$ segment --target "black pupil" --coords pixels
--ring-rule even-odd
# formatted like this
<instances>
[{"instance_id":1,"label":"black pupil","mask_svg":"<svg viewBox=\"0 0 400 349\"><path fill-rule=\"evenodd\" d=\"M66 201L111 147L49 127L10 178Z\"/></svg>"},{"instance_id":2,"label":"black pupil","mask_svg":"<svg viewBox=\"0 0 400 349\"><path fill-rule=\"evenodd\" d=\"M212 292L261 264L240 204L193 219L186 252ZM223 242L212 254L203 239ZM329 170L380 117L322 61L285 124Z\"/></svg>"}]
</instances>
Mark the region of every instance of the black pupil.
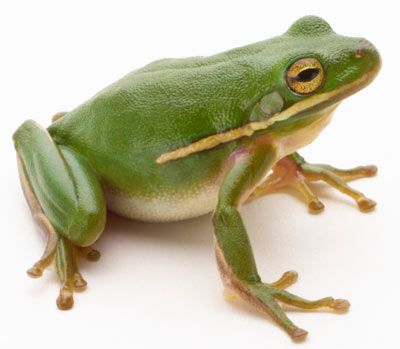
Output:
<instances>
[{"instance_id":1,"label":"black pupil","mask_svg":"<svg viewBox=\"0 0 400 349\"><path fill-rule=\"evenodd\" d=\"M302 71L296 76L295 80L299 82L308 82L314 79L320 73L320 69L316 68L310 68Z\"/></svg>"}]
</instances>

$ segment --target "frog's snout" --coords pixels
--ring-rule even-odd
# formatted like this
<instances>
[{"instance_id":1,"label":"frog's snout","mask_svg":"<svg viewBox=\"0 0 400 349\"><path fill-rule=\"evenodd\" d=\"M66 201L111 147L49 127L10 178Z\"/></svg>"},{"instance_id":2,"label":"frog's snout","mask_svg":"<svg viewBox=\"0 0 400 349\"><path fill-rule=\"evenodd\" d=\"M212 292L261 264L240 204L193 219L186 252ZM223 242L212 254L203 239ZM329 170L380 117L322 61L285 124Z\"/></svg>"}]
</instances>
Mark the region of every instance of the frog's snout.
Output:
<instances>
[{"instance_id":1,"label":"frog's snout","mask_svg":"<svg viewBox=\"0 0 400 349\"><path fill-rule=\"evenodd\" d=\"M361 43L358 46L354 51L354 57L357 59L361 59L365 62L368 62L368 66L370 66L371 70L375 71L377 73L379 70L381 66L381 58L379 53L375 46L370 42L368 40L362 39Z\"/></svg>"}]
</instances>

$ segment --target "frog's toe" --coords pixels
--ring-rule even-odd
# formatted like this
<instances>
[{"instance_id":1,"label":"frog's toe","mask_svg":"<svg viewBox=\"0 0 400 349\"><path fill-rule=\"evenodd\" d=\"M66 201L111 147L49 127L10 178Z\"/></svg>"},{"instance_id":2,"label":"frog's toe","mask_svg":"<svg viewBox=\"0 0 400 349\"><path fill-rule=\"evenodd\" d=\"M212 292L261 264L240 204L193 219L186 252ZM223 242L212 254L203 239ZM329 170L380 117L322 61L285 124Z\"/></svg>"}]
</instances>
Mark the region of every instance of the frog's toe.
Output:
<instances>
[{"instance_id":1,"label":"frog's toe","mask_svg":"<svg viewBox=\"0 0 400 349\"><path fill-rule=\"evenodd\" d=\"M308 203L308 206L310 213L316 214L321 212L323 211L325 207L324 205L321 201L317 200L318 201L312 201Z\"/></svg>"},{"instance_id":2,"label":"frog's toe","mask_svg":"<svg viewBox=\"0 0 400 349\"><path fill-rule=\"evenodd\" d=\"M266 284L269 285L271 287L279 288L283 289L288 287L295 283L298 279L298 273L295 271L291 270L282 274L282 276L276 281L272 283Z\"/></svg>"},{"instance_id":3,"label":"frog's toe","mask_svg":"<svg viewBox=\"0 0 400 349\"><path fill-rule=\"evenodd\" d=\"M349 181L361 178L366 178L375 176L377 174L378 170L377 166L373 165L359 166L354 168L348 169L340 169L327 165L323 165L326 169L332 172L343 180L345 181Z\"/></svg>"},{"instance_id":4,"label":"frog's toe","mask_svg":"<svg viewBox=\"0 0 400 349\"><path fill-rule=\"evenodd\" d=\"M87 282L82 276L79 272L75 272L73 279L73 289L76 291L81 291L85 290L87 286Z\"/></svg>"},{"instance_id":5,"label":"frog's toe","mask_svg":"<svg viewBox=\"0 0 400 349\"><path fill-rule=\"evenodd\" d=\"M276 290L274 293L275 298L284 303L301 309L310 310L316 310L326 308L341 312L347 311L350 307L350 303L344 299L335 299L332 297L326 297L316 300L308 300L301 297L295 295L284 290Z\"/></svg>"},{"instance_id":6,"label":"frog's toe","mask_svg":"<svg viewBox=\"0 0 400 349\"><path fill-rule=\"evenodd\" d=\"M374 209L377 204L374 200L364 197L362 197L356 201L360 211L364 212L368 212Z\"/></svg>"},{"instance_id":7,"label":"frog's toe","mask_svg":"<svg viewBox=\"0 0 400 349\"><path fill-rule=\"evenodd\" d=\"M87 259L88 261L95 262L99 260L101 256L101 253L97 250L93 249L93 248L89 246L87 247L76 247L79 255Z\"/></svg>"},{"instance_id":8,"label":"frog's toe","mask_svg":"<svg viewBox=\"0 0 400 349\"><path fill-rule=\"evenodd\" d=\"M311 189L306 181L306 178L300 173L295 173L292 177L289 185L295 189L300 192L306 201L308 206L309 212L315 214L319 213L323 211L325 207L323 203L319 199L316 193Z\"/></svg>"},{"instance_id":9,"label":"frog's toe","mask_svg":"<svg viewBox=\"0 0 400 349\"><path fill-rule=\"evenodd\" d=\"M33 278L38 278L42 276L45 269L52 264L55 258L56 251L58 238L56 233L53 227L49 222L43 213L37 212L34 216L38 222L44 229L47 234L47 240L45 249L41 257L32 267L27 270L28 275Z\"/></svg>"},{"instance_id":10,"label":"frog's toe","mask_svg":"<svg viewBox=\"0 0 400 349\"><path fill-rule=\"evenodd\" d=\"M74 303L73 292L76 291L83 291L87 287L87 283L79 272L75 272L73 276L66 279L60 289L59 295L56 301L57 307L61 310L68 310L72 308Z\"/></svg>"},{"instance_id":11,"label":"frog's toe","mask_svg":"<svg viewBox=\"0 0 400 349\"><path fill-rule=\"evenodd\" d=\"M73 289L68 285L63 285L60 290L59 296L58 297L56 301L57 307L61 310L70 310L73 306L74 302L73 295Z\"/></svg>"}]
</instances>

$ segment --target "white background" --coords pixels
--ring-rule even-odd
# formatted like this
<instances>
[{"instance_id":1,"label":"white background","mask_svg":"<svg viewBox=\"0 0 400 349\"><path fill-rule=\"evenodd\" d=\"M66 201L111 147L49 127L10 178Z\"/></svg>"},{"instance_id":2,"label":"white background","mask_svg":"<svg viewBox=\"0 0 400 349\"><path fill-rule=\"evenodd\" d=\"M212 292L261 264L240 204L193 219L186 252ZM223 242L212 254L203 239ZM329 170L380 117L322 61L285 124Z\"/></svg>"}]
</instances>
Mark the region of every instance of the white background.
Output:
<instances>
[{"instance_id":1,"label":"white background","mask_svg":"<svg viewBox=\"0 0 400 349\"><path fill-rule=\"evenodd\" d=\"M0 348L52 348L82 347L107 348L310 348L381 348L398 346L399 256L399 111L399 20L395 2L317 1L148 1L2 1L0 7L0 106L1 110L0 147L1 154L0 247L1 278L0 305ZM354 181L354 186L379 202L374 213L364 214L359 212L352 201L323 185L318 186L321 198L326 204L325 212L317 216L309 215L302 201L285 193L274 194L243 207L242 211L254 248L259 270L265 281L275 280L284 270L295 269L300 273L299 281L290 290L303 296L314 298L330 295L347 298L353 303L348 314L289 312L292 321L311 332L303 344L296 344L268 318L224 301L213 252L210 215L184 222L167 224L144 224L123 219L110 214L105 232L96 245L102 252L102 259L94 264L82 261L81 270L89 283L88 290L75 296L75 308L63 313L54 306L59 286L53 271L47 272L41 280L31 280L24 272L41 254L45 239L33 222L18 182L15 155L11 139L12 132L28 117L46 126L55 112L71 109L129 71L158 58L211 54L278 35L285 31L295 19L308 13L323 16L341 34L366 37L378 47L383 57L383 69L374 83L342 104L336 112L334 120L318 140L301 152L308 160L346 167L374 162L381 169L377 178Z\"/></svg>"}]
</instances>

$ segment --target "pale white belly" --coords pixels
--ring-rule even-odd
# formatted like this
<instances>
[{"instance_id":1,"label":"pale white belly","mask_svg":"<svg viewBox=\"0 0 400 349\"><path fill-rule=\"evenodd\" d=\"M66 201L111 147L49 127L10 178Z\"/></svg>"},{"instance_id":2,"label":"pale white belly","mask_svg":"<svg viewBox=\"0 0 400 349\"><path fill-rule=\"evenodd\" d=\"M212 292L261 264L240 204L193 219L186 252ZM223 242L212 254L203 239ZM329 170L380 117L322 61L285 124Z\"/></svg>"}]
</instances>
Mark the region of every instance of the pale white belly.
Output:
<instances>
[{"instance_id":1,"label":"pale white belly","mask_svg":"<svg viewBox=\"0 0 400 349\"><path fill-rule=\"evenodd\" d=\"M107 207L112 211L118 214L132 219L150 222L162 222L183 220L203 215L212 211L216 207L218 192L218 186L215 184L209 184L197 191L186 195L172 196L163 196L162 194L156 198L131 197L123 194L117 194L110 192L106 192Z\"/></svg>"}]
</instances>

